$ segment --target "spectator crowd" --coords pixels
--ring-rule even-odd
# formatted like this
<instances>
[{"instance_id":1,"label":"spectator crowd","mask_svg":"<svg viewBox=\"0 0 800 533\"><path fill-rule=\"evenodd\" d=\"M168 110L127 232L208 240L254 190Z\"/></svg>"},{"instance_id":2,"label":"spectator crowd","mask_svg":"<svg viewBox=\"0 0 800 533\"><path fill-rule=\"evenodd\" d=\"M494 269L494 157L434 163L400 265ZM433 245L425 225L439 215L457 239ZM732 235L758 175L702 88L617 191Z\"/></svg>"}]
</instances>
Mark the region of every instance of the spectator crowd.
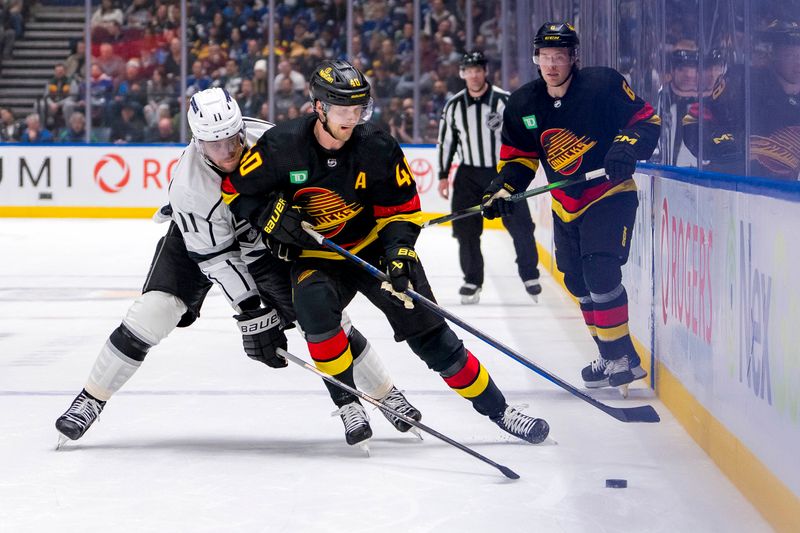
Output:
<instances>
[{"instance_id":1,"label":"spectator crowd","mask_svg":"<svg viewBox=\"0 0 800 533\"><path fill-rule=\"evenodd\" d=\"M42 131L49 131L54 141L75 139L74 125L85 120L88 111L98 140L116 143L178 141L180 98L212 86L224 88L235 97L246 115L268 120L270 91L274 100L274 121L281 121L309 111L307 79L313 66L325 58L346 58L346 0L302 0L276 3L274 22L275 42L270 44L266 1L260 0L192 0L188 2L186 84L180 88L181 42L179 0L102 0L91 16L92 54L88 100L86 93L85 49L83 41L75 41L71 55L55 66L39 110ZM458 62L466 45L464 1L422 1L421 78L413 79L413 3L399 0L364 0L353 5L354 35L352 45L352 61L370 80L376 105L375 120L403 142L413 142L413 92L416 84L421 91L420 132L423 142L436 142L439 115L446 100L463 87L458 75ZM499 2L475 0L471 16L475 30L474 48L483 51L495 66L500 60ZM269 80L266 57L273 49L276 55L276 76Z\"/></svg>"}]
</instances>

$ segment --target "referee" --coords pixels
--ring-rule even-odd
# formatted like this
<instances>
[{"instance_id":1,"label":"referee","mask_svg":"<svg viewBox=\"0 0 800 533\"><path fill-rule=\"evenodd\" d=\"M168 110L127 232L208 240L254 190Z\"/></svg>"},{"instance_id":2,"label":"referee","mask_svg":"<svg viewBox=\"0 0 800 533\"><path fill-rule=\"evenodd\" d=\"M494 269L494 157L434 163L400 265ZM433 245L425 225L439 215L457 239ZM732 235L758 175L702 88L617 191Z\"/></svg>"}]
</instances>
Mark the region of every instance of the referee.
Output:
<instances>
[{"instance_id":1,"label":"referee","mask_svg":"<svg viewBox=\"0 0 800 533\"><path fill-rule=\"evenodd\" d=\"M460 164L453 180L452 209L454 211L480 204L485 189L497 175L496 169L501 142L502 116L510 93L487 83L487 60L480 51L465 53L460 62L460 77L466 81L466 88L456 94L445 104L439 127L438 149L439 173L439 193L444 198L449 198L448 174L454 155L458 151ZM483 222L481 217L467 217L452 221L454 237L458 240L460 265L464 275L464 282L459 292L462 304L478 304L484 277L484 262L480 247ZM518 273L528 294L536 301L541 290L539 282L538 254L534 237L534 226L527 202L520 202L512 215L501 219L512 237L517 258Z\"/></svg>"}]
</instances>

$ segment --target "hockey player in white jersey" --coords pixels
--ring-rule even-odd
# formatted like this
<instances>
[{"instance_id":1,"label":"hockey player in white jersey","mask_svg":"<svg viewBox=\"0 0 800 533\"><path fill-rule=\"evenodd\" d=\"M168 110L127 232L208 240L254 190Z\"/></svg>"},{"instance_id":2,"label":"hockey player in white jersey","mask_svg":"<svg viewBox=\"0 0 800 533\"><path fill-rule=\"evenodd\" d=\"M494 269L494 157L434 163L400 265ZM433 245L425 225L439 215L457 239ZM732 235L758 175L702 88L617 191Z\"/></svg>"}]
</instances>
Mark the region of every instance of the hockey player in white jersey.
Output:
<instances>
[{"instance_id":1,"label":"hockey player in white jersey","mask_svg":"<svg viewBox=\"0 0 800 533\"><path fill-rule=\"evenodd\" d=\"M275 368L287 367L287 361L276 353L276 347L287 348L287 340L283 331L295 321L291 298L288 264L272 256L286 255L286 249L268 250L260 236L246 221L236 220L225 203L221 201L220 184L222 177L237 168L245 147L252 145L272 125L263 121L242 117L236 101L223 89L211 88L192 96L188 117L193 139L182 154L169 189L170 206L159 211L155 218L164 220L171 214L171 222L166 235L159 241L142 293L132 304L119 327L113 331L96 359L84 388L56 423L60 445L68 439L75 440L81 437L96 419L108 401L138 370L149 350L169 335L175 327L186 327L195 321L208 291L216 282L235 311L246 355ZM342 323L352 345L358 389L418 421L422 414L411 405L393 383L381 360L366 340L344 314ZM412 427L398 418L381 411L399 431L407 431ZM352 444L343 412L347 442ZM332 396L341 392L329 387Z\"/></svg>"}]
</instances>

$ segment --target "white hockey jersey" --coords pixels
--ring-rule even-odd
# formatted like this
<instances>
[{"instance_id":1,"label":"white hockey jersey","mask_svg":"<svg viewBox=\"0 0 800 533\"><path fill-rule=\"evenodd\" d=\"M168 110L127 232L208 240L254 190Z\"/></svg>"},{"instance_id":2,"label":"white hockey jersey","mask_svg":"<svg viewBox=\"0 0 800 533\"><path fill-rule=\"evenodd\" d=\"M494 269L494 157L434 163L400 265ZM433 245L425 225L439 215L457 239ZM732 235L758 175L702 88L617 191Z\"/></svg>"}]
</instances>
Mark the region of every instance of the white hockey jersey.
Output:
<instances>
[{"instance_id":1,"label":"white hockey jersey","mask_svg":"<svg viewBox=\"0 0 800 533\"><path fill-rule=\"evenodd\" d=\"M193 142L184 151L176 167L169 188L169 199L172 209L172 218L180 230L190 256L196 261L205 275L221 288L222 292L237 312L242 312L238 304L252 296L258 296L257 286L245 266L267 252L258 232L244 220L237 220L222 199L220 190L221 178L207 163ZM272 124L261 120L245 117L246 146L251 147Z\"/></svg>"}]
</instances>

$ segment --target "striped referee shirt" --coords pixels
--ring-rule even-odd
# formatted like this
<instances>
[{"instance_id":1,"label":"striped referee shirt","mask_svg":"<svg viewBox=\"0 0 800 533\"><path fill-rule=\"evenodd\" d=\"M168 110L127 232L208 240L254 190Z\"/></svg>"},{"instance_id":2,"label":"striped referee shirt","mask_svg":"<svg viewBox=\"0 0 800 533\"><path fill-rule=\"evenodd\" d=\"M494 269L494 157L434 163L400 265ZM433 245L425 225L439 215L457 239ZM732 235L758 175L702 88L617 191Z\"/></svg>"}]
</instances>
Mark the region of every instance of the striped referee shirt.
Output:
<instances>
[{"instance_id":1,"label":"striped referee shirt","mask_svg":"<svg viewBox=\"0 0 800 533\"><path fill-rule=\"evenodd\" d=\"M510 93L495 86L491 86L484 94L477 98L470 97L466 88L456 94L445 104L439 126L438 147L439 179L446 179L456 151L462 164L477 167L496 168L500 151L503 113Z\"/></svg>"}]
</instances>

